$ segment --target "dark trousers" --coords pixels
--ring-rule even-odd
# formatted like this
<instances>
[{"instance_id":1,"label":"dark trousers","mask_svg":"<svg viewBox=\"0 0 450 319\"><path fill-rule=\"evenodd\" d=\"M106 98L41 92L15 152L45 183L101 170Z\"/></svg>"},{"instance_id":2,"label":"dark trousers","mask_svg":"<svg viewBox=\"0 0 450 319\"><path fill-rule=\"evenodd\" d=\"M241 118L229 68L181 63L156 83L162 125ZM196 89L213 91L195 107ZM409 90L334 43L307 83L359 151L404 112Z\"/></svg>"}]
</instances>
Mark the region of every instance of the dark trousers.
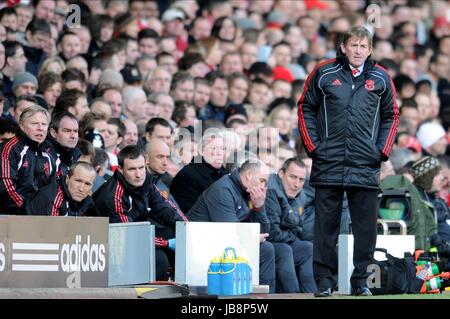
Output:
<instances>
[{"instance_id":1,"label":"dark trousers","mask_svg":"<svg viewBox=\"0 0 450 319\"><path fill-rule=\"evenodd\" d=\"M170 266L174 272L175 268L175 255L174 251L172 251L167 247L155 247L155 279L158 281L167 281L169 278L169 268ZM155 226L155 236L163 238L169 240L167 239L175 238L175 233L173 229L169 227L159 226Z\"/></svg>"},{"instance_id":2,"label":"dark trousers","mask_svg":"<svg viewBox=\"0 0 450 319\"><path fill-rule=\"evenodd\" d=\"M377 190L367 189L352 187L345 188L341 187L316 187L315 202L316 207L314 229L315 229L313 255L313 268L315 280L319 288L330 288L334 289L337 283L336 278L338 267L338 260L336 250L340 225L342 208L342 203L344 191L347 193L352 229L354 240L353 263L355 267L350 280L352 287L359 287L366 286L366 280L368 276L367 267L372 261L376 243L377 229L377 219L378 209Z\"/></svg>"},{"instance_id":3,"label":"dark trousers","mask_svg":"<svg viewBox=\"0 0 450 319\"><path fill-rule=\"evenodd\" d=\"M277 282L276 291L280 293L307 293L314 292L317 288L314 279L312 265L313 247L312 243L308 241L297 240L291 243L272 243L275 249L275 257Z\"/></svg>"},{"instance_id":4,"label":"dark trousers","mask_svg":"<svg viewBox=\"0 0 450 319\"><path fill-rule=\"evenodd\" d=\"M169 267L171 263L170 263L168 255L165 249L160 248L156 248L155 251L155 268L156 266L155 275L155 279L158 281L166 281L169 279L168 272Z\"/></svg>"},{"instance_id":5,"label":"dark trousers","mask_svg":"<svg viewBox=\"0 0 450 319\"><path fill-rule=\"evenodd\" d=\"M260 251L259 274L259 281L261 285L269 285L269 293L275 293L276 278L275 271L275 254L273 245L269 242L265 241L260 244Z\"/></svg>"}]
</instances>

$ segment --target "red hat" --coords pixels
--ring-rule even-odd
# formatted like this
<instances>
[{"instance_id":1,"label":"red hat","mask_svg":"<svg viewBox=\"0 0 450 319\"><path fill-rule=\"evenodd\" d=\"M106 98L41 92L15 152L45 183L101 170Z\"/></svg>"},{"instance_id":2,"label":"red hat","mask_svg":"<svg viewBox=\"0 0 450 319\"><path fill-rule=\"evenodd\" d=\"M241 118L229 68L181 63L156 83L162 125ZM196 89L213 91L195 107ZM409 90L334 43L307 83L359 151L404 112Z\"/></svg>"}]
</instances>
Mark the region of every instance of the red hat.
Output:
<instances>
[{"instance_id":1,"label":"red hat","mask_svg":"<svg viewBox=\"0 0 450 319\"><path fill-rule=\"evenodd\" d=\"M287 69L283 67L278 66L274 68L273 69L273 77L272 75L273 80L282 80L286 81L290 83L294 81L294 78L290 70Z\"/></svg>"},{"instance_id":2,"label":"red hat","mask_svg":"<svg viewBox=\"0 0 450 319\"><path fill-rule=\"evenodd\" d=\"M328 9L329 5L325 2L317 0L304 0L306 7L307 10L319 9L320 10Z\"/></svg>"},{"instance_id":3,"label":"red hat","mask_svg":"<svg viewBox=\"0 0 450 319\"><path fill-rule=\"evenodd\" d=\"M450 27L450 23L446 18L442 16L439 16L434 19L434 21L433 28Z\"/></svg>"}]
</instances>

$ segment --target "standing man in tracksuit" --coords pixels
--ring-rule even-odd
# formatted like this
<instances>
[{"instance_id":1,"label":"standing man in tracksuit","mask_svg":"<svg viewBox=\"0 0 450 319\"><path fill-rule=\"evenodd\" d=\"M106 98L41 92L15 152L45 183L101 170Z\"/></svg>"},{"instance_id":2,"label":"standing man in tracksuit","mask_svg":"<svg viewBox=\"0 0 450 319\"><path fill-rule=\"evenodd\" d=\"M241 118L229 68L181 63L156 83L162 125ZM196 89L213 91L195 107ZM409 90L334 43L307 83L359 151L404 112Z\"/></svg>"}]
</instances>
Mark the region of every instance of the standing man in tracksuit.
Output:
<instances>
[{"instance_id":1,"label":"standing man in tracksuit","mask_svg":"<svg viewBox=\"0 0 450 319\"><path fill-rule=\"evenodd\" d=\"M315 231L313 255L313 270L318 289L314 296L319 297L329 297L336 285L338 262L335 250L338 237L343 195L347 193L354 237L354 248L353 261L355 268L351 276L352 294L360 296L371 295L366 283L368 275L367 266L372 262L376 241L376 228L378 208L377 193L379 187L381 162L388 159L397 131L399 113L395 98L396 94L394 86L386 70L369 58L372 51L372 36L368 30L363 27L354 27L345 34L337 58L320 63L310 74L298 104L299 128L304 146L313 161L310 184L316 188L316 200Z\"/></svg>"}]
</instances>

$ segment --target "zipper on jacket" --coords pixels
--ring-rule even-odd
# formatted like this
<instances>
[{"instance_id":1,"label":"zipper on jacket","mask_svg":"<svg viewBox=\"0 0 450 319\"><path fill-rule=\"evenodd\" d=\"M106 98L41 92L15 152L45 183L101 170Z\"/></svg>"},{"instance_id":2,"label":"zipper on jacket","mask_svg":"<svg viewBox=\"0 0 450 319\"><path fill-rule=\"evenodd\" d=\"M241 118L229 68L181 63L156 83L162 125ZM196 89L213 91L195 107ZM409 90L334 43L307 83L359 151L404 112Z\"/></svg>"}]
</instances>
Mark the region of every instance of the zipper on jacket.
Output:
<instances>
[{"instance_id":1,"label":"zipper on jacket","mask_svg":"<svg viewBox=\"0 0 450 319\"><path fill-rule=\"evenodd\" d=\"M381 95L378 100L377 107L374 119L374 122L372 130L371 138L373 141L374 137L374 133L377 122L377 119L379 110Z\"/></svg>"},{"instance_id":2,"label":"zipper on jacket","mask_svg":"<svg viewBox=\"0 0 450 319\"><path fill-rule=\"evenodd\" d=\"M326 96L324 96L324 107L325 123L325 128L326 138L328 138L328 131L327 116L326 100Z\"/></svg>"}]
</instances>

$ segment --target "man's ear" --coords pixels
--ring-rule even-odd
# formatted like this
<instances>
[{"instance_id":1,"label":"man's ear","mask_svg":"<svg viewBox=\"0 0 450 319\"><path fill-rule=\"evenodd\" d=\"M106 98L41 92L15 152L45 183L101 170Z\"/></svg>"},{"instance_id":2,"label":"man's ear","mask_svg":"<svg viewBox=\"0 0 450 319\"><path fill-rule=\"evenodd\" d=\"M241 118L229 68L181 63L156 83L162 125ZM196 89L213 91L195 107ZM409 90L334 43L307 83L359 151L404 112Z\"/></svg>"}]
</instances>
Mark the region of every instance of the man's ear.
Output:
<instances>
[{"instance_id":1,"label":"man's ear","mask_svg":"<svg viewBox=\"0 0 450 319\"><path fill-rule=\"evenodd\" d=\"M344 43L341 43L340 48L343 54L346 54L345 49Z\"/></svg>"},{"instance_id":2,"label":"man's ear","mask_svg":"<svg viewBox=\"0 0 450 319\"><path fill-rule=\"evenodd\" d=\"M56 138L56 130L54 128L50 128L49 133L50 131L50 135L54 138Z\"/></svg>"}]
</instances>

